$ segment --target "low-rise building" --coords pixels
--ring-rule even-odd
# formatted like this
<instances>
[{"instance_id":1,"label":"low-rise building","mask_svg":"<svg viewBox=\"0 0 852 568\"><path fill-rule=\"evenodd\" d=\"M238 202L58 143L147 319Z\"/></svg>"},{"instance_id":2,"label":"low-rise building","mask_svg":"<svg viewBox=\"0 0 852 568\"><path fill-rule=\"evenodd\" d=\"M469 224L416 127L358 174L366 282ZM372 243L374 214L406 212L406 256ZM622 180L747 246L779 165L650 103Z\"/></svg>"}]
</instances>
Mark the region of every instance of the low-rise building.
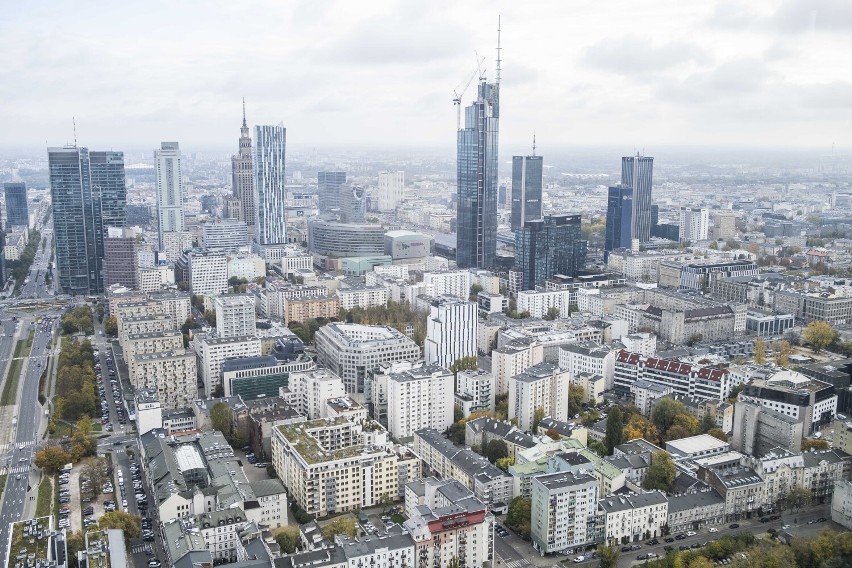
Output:
<instances>
[{"instance_id":1,"label":"low-rise building","mask_svg":"<svg viewBox=\"0 0 852 568\"><path fill-rule=\"evenodd\" d=\"M688 531L696 531L710 526L722 524L724 520L725 501L716 491L711 490L683 494L668 497L668 530L672 533Z\"/></svg>"},{"instance_id":2,"label":"low-rise building","mask_svg":"<svg viewBox=\"0 0 852 568\"><path fill-rule=\"evenodd\" d=\"M603 519L603 542L610 546L646 540L663 535L663 529L668 522L668 498L659 490L638 495L614 495L598 501L598 513Z\"/></svg>"},{"instance_id":3,"label":"low-rise building","mask_svg":"<svg viewBox=\"0 0 852 568\"><path fill-rule=\"evenodd\" d=\"M835 481L831 505L831 520L839 524L847 529L852 529L852 481L844 480Z\"/></svg>"}]
</instances>

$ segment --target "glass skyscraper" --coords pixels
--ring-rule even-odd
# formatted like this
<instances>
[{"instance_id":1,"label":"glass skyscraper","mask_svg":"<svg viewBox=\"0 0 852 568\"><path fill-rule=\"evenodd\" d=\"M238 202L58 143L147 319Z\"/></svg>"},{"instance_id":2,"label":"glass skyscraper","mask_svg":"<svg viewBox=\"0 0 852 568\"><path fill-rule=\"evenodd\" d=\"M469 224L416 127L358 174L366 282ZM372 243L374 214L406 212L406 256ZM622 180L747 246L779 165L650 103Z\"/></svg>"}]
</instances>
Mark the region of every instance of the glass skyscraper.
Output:
<instances>
[{"instance_id":1,"label":"glass skyscraper","mask_svg":"<svg viewBox=\"0 0 852 568\"><path fill-rule=\"evenodd\" d=\"M286 198L285 171L286 127L280 125L255 125L255 149L253 165L255 176L255 197L257 242L261 245L286 244L285 202Z\"/></svg>"},{"instance_id":2,"label":"glass skyscraper","mask_svg":"<svg viewBox=\"0 0 852 568\"><path fill-rule=\"evenodd\" d=\"M488 83L483 80L479 83L477 99L465 109L464 128L457 130L457 263L460 268L491 268L495 263L497 238L498 156L499 109L499 83Z\"/></svg>"},{"instance_id":3,"label":"glass skyscraper","mask_svg":"<svg viewBox=\"0 0 852 568\"><path fill-rule=\"evenodd\" d=\"M178 142L162 142L160 150L154 150L154 155L156 174L159 250L165 250L163 233L184 231L184 204L185 192L181 169L181 154Z\"/></svg>"},{"instance_id":4,"label":"glass skyscraper","mask_svg":"<svg viewBox=\"0 0 852 568\"><path fill-rule=\"evenodd\" d=\"M528 221L542 219L542 192L543 158L539 156L513 156L512 163L512 196L511 225L512 231L516 231Z\"/></svg>"},{"instance_id":5,"label":"glass skyscraper","mask_svg":"<svg viewBox=\"0 0 852 568\"><path fill-rule=\"evenodd\" d=\"M605 233L605 262L608 257L609 251L617 249L631 247L631 238L633 207L633 191L631 187L615 186L608 189L607 211Z\"/></svg>"},{"instance_id":6,"label":"glass skyscraper","mask_svg":"<svg viewBox=\"0 0 852 568\"><path fill-rule=\"evenodd\" d=\"M48 148L49 169L56 254L56 265L60 287L64 293L75 295L99 294L103 292L102 266L104 255L104 238L108 227L123 227L126 222L126 190L123 152L109 151L90 151L85 147Z\"/></svg>"},{"instance_id":7,"label":"glass skyscraper","mask_svg":"<svg viewBox=\"0 0 852 568\"><path fill-rule=\"evenodd\" d=\"M339 207L339 196L341 186L346 183L346 172L340 171L320 171L318 174L318 207L321 213L326 214Z\"/></svg>"},{"instance_id":8,"label":"glass skyscraper","mask_svg":"<svg viewBox=\"0 0 852 568\"><path fill-rule=\"evenodd\" d=\"M631 238L638 239L641 244L650 240L651 233L652 176L653 170L653 157L649 157L638 155L622 158L622 169L621 186L633 188Z\"/></svg>"},{"instance_id":9,"label":"glass skyscraper","mask_svg":"<svg viewBox=\"0 0 852 568\"><path fill-rule=\"evenodd\" d=\"M4 189L7 217L7 221L6 226L29 226L29 221L26 184L22 182L4 182Z\"/></svg>"},{"instance_id":10,"label":"glass skyscraper","mask_svg":"<svg viewBox=\"0 0 852 568\"><path fill-rule=\"evenodd\" d=\"M531 290L556 274L574 276L585 267L588 242L581 239L581 215L553 215L528 222L515 233L515 264L522 274L521 290Z\"/></svg>"}]
</instances>

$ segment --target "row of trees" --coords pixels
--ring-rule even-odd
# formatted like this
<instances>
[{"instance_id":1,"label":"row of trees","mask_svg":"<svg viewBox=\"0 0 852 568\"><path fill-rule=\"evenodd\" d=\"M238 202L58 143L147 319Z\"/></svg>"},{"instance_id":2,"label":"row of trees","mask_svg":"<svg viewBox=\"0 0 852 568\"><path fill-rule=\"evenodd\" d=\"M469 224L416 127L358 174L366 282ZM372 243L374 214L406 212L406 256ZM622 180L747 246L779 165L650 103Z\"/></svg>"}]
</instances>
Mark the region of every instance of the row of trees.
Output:
<instances>
[{"instance_id":1,"label":"row of trees","mask_svg":"<svg viewBox=\"0 0 852 568\"><path fill-rule=\"evenodd\" d=\"M70 335L77 333L82 333L86 335L92 335L94 332L94 316L91 307L87 305L83 305L74 308L64 313L61 318L60 324L63 334Z\"/></svg>"},{"instance_id":2,"label":"row of trees","mask_svg":"<svg viewBox=\"0 0 852 568\"><path fill-rule=\"evenodd\" d=\"M36 453L34 464L49 474L55 473L71 462L76 462L85 457L94 455L96 451L96 440L92 435L93 431L91 419L87 416L82 416L75 424L69 437L68 443L64 446L56 445L49 446Z\"/></svg>"},{"instance_id":3,"label":"row of trees","mask_svg":"<svg viewBox=\"0 0 852 568\"><path fill-rule=\"evenodd\" d=\"M341 309L339 313L340 320L350 323L355 323L375 325L386 325L394 328L403 333L408 333L409 329L413 331L412 338L417 344L423 344L426 336L426 321L428 316L427 312L415 310L409 303L390 301L385 305L366 308L355 307L349 311Z\"/></svg>"},{"instance_id":4,"label":"row of trees","mask_svg":"<svg viewBox=\"0 0 852 568\"><path fill-rule=\"evenodd\" d=\"M59 355L53 418L61 417L68 420L76 420L85 415L94 417L97 407L97 402L95 374L93 367L93 348L90 342L86 340L79 342L71 338L63 338Z\"/></svg>"},{"instance_id":5,"label":"row of trees","mask_svg":"<svg viewBox=\"0 0 852 568\"><path fill-rule=\"evenodd\" d=\"M15 291L20 290L28 274L36 253L39 242L41 237L39 231L34 230L30 230L28 236L28 241L19 259L17 260L6 261L6 268L9 274L15 281Z\"/></svg>"}]
</instances>

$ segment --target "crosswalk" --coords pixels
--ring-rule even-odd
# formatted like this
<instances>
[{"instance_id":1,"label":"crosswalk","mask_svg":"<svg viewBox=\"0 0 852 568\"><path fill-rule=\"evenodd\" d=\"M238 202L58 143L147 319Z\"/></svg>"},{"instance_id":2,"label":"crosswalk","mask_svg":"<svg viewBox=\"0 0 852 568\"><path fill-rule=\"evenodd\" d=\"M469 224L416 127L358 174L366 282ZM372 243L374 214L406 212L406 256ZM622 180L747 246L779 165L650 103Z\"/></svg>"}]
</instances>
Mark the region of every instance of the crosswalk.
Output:
<instances>
[{"instance_id":1,"label":"crosswalk","mask_svg":"<svg viewBox=\"0 0 852 568\"><path fill-rule=\"evenodd\" d=\"M131 550L133 554L142 553L147 552L145 551L150 551L151 549L150 545L146 544L137 544L139 545L134 545Z\"/></svg>"},{"instance_id":2,"label":"crosswalk","mask_svg":"<svg viewBox=\"0 0 852 568\"><path fill-rule=\"evenodd\" d=\"M30 470L30 466L26 464L22 464L24 465L17 465L11 469L8 473L14 474L23 473L28 473Z\"/></svg>"},{"instance_id":3,"label":"crosswalk","mask_svg":"<svg viewBox=\"0 0 852 568\"><path fill-rule=\"evenodd\" d=\"M504 563L505 568L524 568L534 566L525 559L520 559L516 560L512 560Z\"/></svg>"},{"instance_id":4,"label":"crosswalk","mask_svg":"<svg viewBox=\"0 0 852 568\"><path fill-rule=\"evenodd\" d=\"M0 453L6 452L12 449L17 449L29 447L35 445L35 441L26 441L28 442L10 443L0 444Z\"/></svg>"}]
</instances>

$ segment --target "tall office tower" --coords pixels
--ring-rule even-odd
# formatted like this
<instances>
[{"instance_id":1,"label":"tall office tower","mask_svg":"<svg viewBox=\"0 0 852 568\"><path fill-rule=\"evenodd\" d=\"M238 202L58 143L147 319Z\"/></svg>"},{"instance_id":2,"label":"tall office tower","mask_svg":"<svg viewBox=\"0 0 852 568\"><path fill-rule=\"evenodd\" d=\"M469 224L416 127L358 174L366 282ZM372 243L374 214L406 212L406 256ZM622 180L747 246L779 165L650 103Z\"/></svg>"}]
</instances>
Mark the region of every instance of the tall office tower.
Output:
<instances>
[{"instance_id":1,"label":"tall office tower","mask_svg":"<svg viewBox=\"0 0 852 568\"><path fill-rule=\"evenodd\" d=\"M512 231L516 231L528 221L542 219L542 191L543 157L534 156L513 156L512 163L512 196L511 227Z\"/></svg>"},{"instance_id":2,"label":"tall office tower","mask_svg":"<svg viewBox=\"0 0 852 568\"><path fill-rule=\"evenodd\" d=\"M479 83L477 100L465 109L465 126L457 131L457 263L460 268L491 268L495 261L498 218L497 205L499 106L499 64L497 83L487 83L484 79Z\"/></svg>"},{"instance_id":3,"label":"tall office tower","mask_svg":"<svg viewBox=\"0 0 852 568\"><path fill-rule=\"evenodd\" d=\"M256 241L261 245L286 244L285 202L286 198L285 171L286 129L281 122L277 125L255 125L255 151L253 164L255 177Z\"/></svg>"},{"instance_id":4,"label":"tall office tower","mask_svg":"<svg viewBox=\"0 0 852 568\"><path fill-rule=\"evenodd\" d=\"M243 99L243 116L238 154L232 156L232 194L234 199L239 201L239 205L230 201L228 209L230 218L236 218L253 227L256 220L254 185L255 181L253 169L252 144L249 128L246 122L245 103Z\"/></svg>"},{"instance_id":5,"label":"tall office tower","mask_svg":"<svg viewBox=\"0 0 852 568\"><path fill-rule=\"evenodd\" d=\"M651 209L651 227L652 237L654 232L654 228L659 224L659 206L656 204L652 204Z\"/></svg>"},{"instance_id":6,"label":"tall office tower","mask_svg":"<svg viewBox=\"0 0 852 568\"><path fill-rule=\"evenodd\" d=\"M705 208L697 208L681 207L679 211L679 236L681 241L686 242L700 241L708 239L709 225L709 211Z\"/></svg>"},{"instance_id":7,"label":"tall office tower","mask_svg":"<svg viewBox=\"0 0 852 568\"><path fill-rule=\"evenodd\" d=\"M453 296L446 295L430 299L430 313L427 322L427 333L424 346L424 359L429 364L437 364L448 368L456 361L464 357L476 356L477 352L478 318L478 307L476 303L463 300Z\"/></svg>"},{"instance_id":8,"label":"tall office tower","mask_svg":"<svg viewBox=\"0 0 852 568\"><path fill-rule=\"evenodd\" d=\"M605 234L605 260L611 250L631 247L631 233L633 209L633 190L629 187L618 186L609 188L608 193L607 210Z\"/></svg>"},{"instance_id":9,"label":"tall office tower","mask_svg":"<svg viewBox=\"0 0 852 568\"><path fill-rule=\"evenodd\" d=\"M575 277L585 266L588 241L581 240L581 215L555 215L528 222L515 233L515 263L522 275L521 290L530 290L557 274Z\"/></svg>"},{"instance_id":10,"label":"tall office tower","mask_svg":"<svg viewBox=\"0 0 852 568\"><path fill-rule=\"evenodd\" d=\"M160 250L164 247L163 234L169 232L180 232L184 230L184 212L183 205L185 192L181 169L181 155L178 142L161 142L161 148L154 151L157 191L158 232Z\"/></svg>"},{"instance_id":11,"label":"tall office tower","mask_svg":"<svg viewBox=\"0 0 852 568\"><path fill-rule=\"evenodd\" d=\"M2 220L0 220L0 286L5 285L6 281L5 251L5 232L2 224Z\"/></svg>"},{"instance_id":12,"label":"tall office tower","mask_svg":"<svg viewBox=\"0 0 852 568\"><path fill-rule=\"evenodd\" d=\"M109 151L90 151L86 148L67 147L63 148L48 148L49 172L51 191L58 283L63 293L75 295L99 294L103 292L102 267L104 252L104 238L107 227L123 227L126 223L126 190L123 152Z\"/></svg>"},{"instance_id":13,"label":"tall office tower","mask_svg":"<svg viewBox=\"0 0 852 568\"><path fill-rule=\"evenodd\" d=\"M140 243L137 242L136 233L132 228L107 227L107 234L104 241L103 284L104 290L114 284L119 284L133 290L140 289L137 275L138 259L138 253L141 248Z\"/></svg>"},{"instance_id":14,"label":"tall office tower","mask_svg":"<svg viewBox=\"0 0 852 568\"><path fill-rule=\"evenodd\" d=\"M340 186L339 195L339 214L341 223L361 224L365 223L366 213L366 203L367 199L365 187L353 184L344 184Z\"/></svg>"},{"instance_id":15,"label":"tall office tower","mask_svg":"<svg viewBox=\"0 0 852 568\"><path fill-rule=\"evenodd\" d=\"M505 184L500 184L498 190L498 209L504 209L507 205L507 188Z\"/></svg>"},{"instance_id":16,"label":"tall office tower","mask_svg":"<svg viewBox=\"0 0 852 568\"><path fill-rule=\"evenodd\" d=\"M378 173L378 210L382 212L387 212L394 211L403 200L404 196L404 171L384 171Z\"/></svg>"},{"instance_id":17,"label":"tall office tower","mask_svg":"<svg viewBox=\"0 0 852 568\"><path fill-rule=\"evenodd\" d=\"M4 188L7 218L6 226L29 226L29 219L26 184L22 182L4 182Z\"/></svg>"},{"instance_id":18,"label":"tall office tower","mask_svg":"<svg viewBox=\"0 0 852 568\"><path fill-rule=\"evenodd\" d=\"M318 207L321 213L328 213L339 207L339 195L341 186L346 183L346 172L340 171L324 171L318 172Z\"/></svg>"},{"instance_id":19,"label":"tall office tower","mask_svg":"<svg viewBox=\"0 0 852 568\"><path fill-rule=\"evenodd\" d=\"M651 232L652 177L653 169L653 157L649 157L638 155L622 158L622 171L621 186L633 188L631 239L638 239L641 244L650 240Z\"/></svg>"}]
</instances>

